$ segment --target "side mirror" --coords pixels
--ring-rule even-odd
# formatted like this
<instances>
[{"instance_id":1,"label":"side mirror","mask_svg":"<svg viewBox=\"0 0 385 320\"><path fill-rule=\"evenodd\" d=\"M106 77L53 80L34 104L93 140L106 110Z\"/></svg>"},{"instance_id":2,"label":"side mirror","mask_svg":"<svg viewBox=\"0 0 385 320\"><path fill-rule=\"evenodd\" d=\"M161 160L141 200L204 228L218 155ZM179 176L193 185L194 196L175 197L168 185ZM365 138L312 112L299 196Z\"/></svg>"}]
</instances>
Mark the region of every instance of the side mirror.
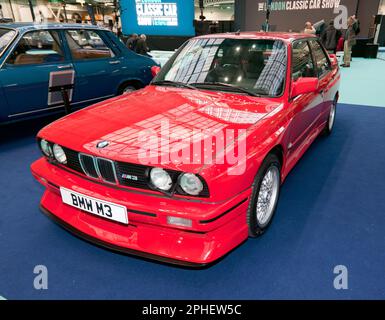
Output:
<instances>
[{"instance_id":1,"label":"side mirror","mask_svg":"<svg viewBox=\"0 0 385 320\"><path fill-rule=\"evenodd\" d=\"M319 81L318 78L308 77L310 78L300 78L292 84L291 93L291 98L295 98L297 96L304 94L315 92L317 91L319 85Z\"/></svg>"},{"instance_id":2,"label":"side mirror","mask_svg":"<svg viewBox=\"0 0 385 320\"><path fill-rule=\"evenodd\" d=\"M152 76L154 77L160 72L161 68L158 66L152 66L151 69Z\"/></svg>"},{"instance_id":3,"label":"side mirror","mask_svg":"<svg viewBox=\"0 0 385 320\"><path fill-rule=\"evenodd\" d=\"M338 66L338 59L336 55L334 54L330 54L329 57L331 61L331 65L333 69L337 68Z\"/></svg>"}]
</instances>

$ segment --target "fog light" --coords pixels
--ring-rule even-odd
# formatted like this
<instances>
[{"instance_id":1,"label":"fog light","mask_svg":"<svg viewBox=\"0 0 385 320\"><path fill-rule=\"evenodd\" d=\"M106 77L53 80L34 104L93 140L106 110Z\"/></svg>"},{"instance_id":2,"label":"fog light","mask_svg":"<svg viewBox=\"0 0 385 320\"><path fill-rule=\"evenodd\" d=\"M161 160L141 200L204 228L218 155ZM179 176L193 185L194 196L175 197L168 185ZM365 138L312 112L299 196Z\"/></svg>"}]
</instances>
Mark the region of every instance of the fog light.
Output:
<instances>
[{"instance_id":1,"label":"fog light","mask_svg":"<svg viewBox=\"0 0 385 320\"><path fill-rule=\"evenodd\" d=\"M177 217L169 216L167 218L167 223L171 225L181 226L186 227L191 227L192 225L192 220L190 219L181 218Z\"/></svg>"}]
</instances>

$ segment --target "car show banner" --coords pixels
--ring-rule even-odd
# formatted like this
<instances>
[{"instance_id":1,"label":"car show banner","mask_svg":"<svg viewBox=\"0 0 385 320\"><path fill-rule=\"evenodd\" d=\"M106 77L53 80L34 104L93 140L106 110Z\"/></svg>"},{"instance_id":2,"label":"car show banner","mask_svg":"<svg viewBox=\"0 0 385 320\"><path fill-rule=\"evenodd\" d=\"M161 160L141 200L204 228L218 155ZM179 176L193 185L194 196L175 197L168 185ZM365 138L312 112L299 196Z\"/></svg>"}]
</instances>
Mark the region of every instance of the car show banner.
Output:
<instances>
[{"instance_id":1,"label":"car show banner","mask_svg":"<svg viewBox=\"0 0 385 320\"><path fill-rule=\"evenodd\" d=\"M295 0L289 1L273 0L270 7L270 31L291 31L298 32L303 30L306 22L308 21L315 23L323 20L327 23L338 15L333 11L337 10L341 5L346 7L348 11L348 15L355 15L357 10L358 0ZM261 30L266 18L267 4L266 0L246 0L240 1L236 8L236 23L241 30Z\"/></svg>"},{"instance_id":2,"label":"car show banner","mask_svg":"<svg viewBox=\"0 0 385 320\"><path fill-rule=\"evenodd\" d=\"M308 10L327 9L331 9L338 8L341 4L341 0L298 0L294 1L272 1L270 11L279 11L300 10ZM259 1L258 4L258 11L265 11L268 9L266 8L267 4L266 1Z\"/></svg>"}]
</instances>

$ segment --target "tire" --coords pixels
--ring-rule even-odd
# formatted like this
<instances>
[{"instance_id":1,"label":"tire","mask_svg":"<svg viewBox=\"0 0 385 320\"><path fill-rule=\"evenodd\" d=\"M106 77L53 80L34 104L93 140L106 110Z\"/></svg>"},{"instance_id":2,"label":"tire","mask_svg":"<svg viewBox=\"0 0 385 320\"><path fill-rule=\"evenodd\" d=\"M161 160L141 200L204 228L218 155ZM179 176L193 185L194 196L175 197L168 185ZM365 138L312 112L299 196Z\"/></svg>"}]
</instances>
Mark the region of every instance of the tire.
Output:
<instances>
[{"instance_id":1,"label":"tire","mask_svg":"<svg viewBox=\"0 0 385 320\"><path fill-rule=\"evenodd\" d=\"M138 89L135 85L131 84L128 84L121 86L119 90L119 93L120 95L130 93L136 91Z\"/></svg>"},{"instance_id":2,"label":"tire","mask_svg":"<svg viewBox=\"0 0 385 320\"><path fill-rule=\"evenodd\" d=\"M336 114L337 108L337 98L335 98L332 105L329 115L328 120L323 131L323 135L325 136L329 136L332 132L334 127Z\"/></svg>"},{"instance_id":3,"label":"tire","mask_svg":"<svg viewBox=\"0 0 385 320\"><path fill-rule=\"evenodd\" d=\"M280 193L281 177L281 164L278 158L275 154L269 154L263 162L256 176L252 186L252 192L251 199L247 213L247 218L249 229L249 237L256 237L260 236L265 232L272 222L276 209ZM273 181L272 192L269 199L265 196L269 195L269 191L263 191L262 182L266 183L268 182L267 177L271 172ZM257 206L260 208L259 214L257 210ZM266 210L263 209L266 203ZM262 214L265 210L265 215Z\"/></svg>"}]
</instances>

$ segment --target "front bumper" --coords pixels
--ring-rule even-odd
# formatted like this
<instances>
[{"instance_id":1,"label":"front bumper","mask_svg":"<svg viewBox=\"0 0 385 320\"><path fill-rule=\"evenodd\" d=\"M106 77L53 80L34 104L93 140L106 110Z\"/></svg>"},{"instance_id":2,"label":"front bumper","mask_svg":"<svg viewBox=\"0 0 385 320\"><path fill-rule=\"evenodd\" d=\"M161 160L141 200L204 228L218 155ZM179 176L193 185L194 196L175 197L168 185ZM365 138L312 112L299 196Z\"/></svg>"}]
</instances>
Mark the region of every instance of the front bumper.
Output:
<instances>
[{"instance_id":1,"label":"front bumper","mask_svg":"<svg viewBox=\"0 0 385 320\"><path fill-rule=\"evenodd\" d=\"M190 201L183 199L173 199L161 196L156 196L140 192L119 189L91 181L47 162L43 157L32 164L31 169L35 178L47 188L40 203L43 212L66 229L80 237L98 245L121 252L158 260L164 262L193 267L199 267L207 265L224 256L248 238L248 231L246 213L250 195L250 190L245 191L228 201L221 203ZM60 186L92 197L126 206L128 210L129 224L125 225L104 219L67 205L62 202L60 194ZM167 219L168 215L192 219L192 228L185 228L167 225Z\"/></svg>"}]
</instances>

